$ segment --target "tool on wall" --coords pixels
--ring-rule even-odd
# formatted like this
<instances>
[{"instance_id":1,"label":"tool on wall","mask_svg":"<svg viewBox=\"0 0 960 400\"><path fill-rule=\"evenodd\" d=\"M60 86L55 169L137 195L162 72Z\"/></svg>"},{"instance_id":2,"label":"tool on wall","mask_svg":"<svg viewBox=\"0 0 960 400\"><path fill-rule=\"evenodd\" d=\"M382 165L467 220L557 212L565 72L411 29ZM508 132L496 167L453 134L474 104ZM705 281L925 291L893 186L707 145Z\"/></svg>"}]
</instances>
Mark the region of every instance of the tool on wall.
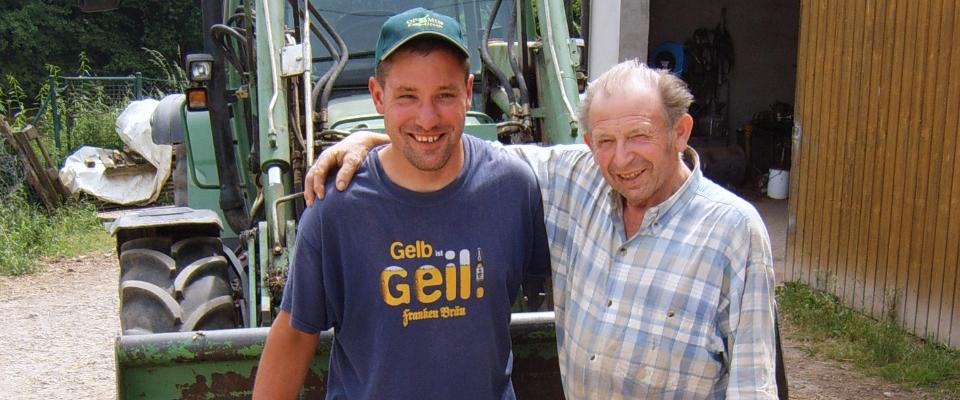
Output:
<instances>
[{"instance_id":1,"label":"tool on wall","mask_svg":"<svg viewBox=\"0 0 960 400\"><path fill-rule=\"evenodd\" d=\"M693 135L711 137L726 136L728 131L728 106L730 99L728 80L729 73L734 64L733 41L726 27L726 10L724 7L721 11L721 21L714 29L698 28L684 44L686 56L682 77L689 85L695 97L695 103L691 107L691 114L695 119Z\"/></svg>"}]
</instances>

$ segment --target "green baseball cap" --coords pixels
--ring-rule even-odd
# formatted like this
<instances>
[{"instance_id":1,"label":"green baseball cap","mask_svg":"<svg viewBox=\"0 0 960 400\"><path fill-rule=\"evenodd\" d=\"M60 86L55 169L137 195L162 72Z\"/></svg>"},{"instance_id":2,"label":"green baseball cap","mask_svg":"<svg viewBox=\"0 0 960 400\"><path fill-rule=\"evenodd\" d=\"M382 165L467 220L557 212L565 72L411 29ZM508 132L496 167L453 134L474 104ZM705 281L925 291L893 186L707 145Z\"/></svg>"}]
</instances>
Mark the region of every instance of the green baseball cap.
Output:
<instances>
[{"instance_id":1,"label":"green baseball cap","mask_svg":"<svg viewBox=\"0 0 960 400\"><path fill-rule=\"evenodd\" d=\"M444 39L452 44L463 52L465 56L470 57L466 46L460 26L455 19L423 8L418 7L392 16L382 26L375 51L375 55L377 64L389 56L397 49L409 41L420 36L431 35Z\"/></svg>"}]
</instances>

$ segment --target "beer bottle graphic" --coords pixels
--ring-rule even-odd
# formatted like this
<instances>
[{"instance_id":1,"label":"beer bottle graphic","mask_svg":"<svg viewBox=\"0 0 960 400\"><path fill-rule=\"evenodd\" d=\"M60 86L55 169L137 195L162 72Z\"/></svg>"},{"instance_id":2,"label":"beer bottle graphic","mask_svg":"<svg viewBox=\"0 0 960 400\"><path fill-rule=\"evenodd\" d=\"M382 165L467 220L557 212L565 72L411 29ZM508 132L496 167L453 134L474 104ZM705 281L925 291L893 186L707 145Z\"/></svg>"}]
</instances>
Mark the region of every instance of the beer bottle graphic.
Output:
<instances>
[{"instance_id":1,"label":"beer bottle graphic","mask_svg":"<svg viewBox=\"0 0 960 400\"><path fill-rule=\"evenodd\" d=\"M482 287L484 279L484 270L481 252L481 248L477 248L477 263L475 271L475 278L477 286L477 296L478 298L482 297L483 293L483 289Z\"/></svg>"}]
</instances>

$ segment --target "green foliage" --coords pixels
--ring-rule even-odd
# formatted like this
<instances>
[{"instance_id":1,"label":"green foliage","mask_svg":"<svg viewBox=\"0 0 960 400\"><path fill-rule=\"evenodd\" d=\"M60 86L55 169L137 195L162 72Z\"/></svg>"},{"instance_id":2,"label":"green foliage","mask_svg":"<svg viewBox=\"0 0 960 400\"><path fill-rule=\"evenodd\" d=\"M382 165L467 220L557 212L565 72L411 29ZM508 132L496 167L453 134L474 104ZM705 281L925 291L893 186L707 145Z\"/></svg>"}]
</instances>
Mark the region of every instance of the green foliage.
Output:
<instances>
[{"instance_id":1,"label":"green foliage","mask_svg":"<svg viewBox=\"0 0 960 400\"><path fill-rule=\"evenodd\" d=\"M51 87L51 83L50 78L42 83L34 100L38 104L42 103L44 99L47 99L50 94ZM48 64L44 66L49 76L56 82L58 78L59 79L61 71L61 68L52 64Z\"/></svg>"},{"instance_id":2,"label":"green foliage","mask_svg":"<svg viewBox=\"0 0 960 400\"><path fill-rule=\"evenodd\" d=\"M4 81L0 86L0 100L2 111L0 114L8 115L11 119L10 123L14 126L21 126L26 121L27 109L25 105L25 101L27 97L22 87L17 79L12 75L6 75Z\"/></svg>"},{"instance_id":3,"label":"green foliage","mask_svg":"<svg viewBox=\"0 0 960 400\"><path fill-rule=\"evenodd\" d=\"M37 258L41 256L72 256L91 251L108 249L113 245L113 241L100 224L96 216L96 211L90 204L78 203L65 206L50 214L30 200L22 189L0 204L0 275L16 276L34 272L37 267Z\"/></svg>"},{"instance_id":4,"label":"green foliage","mask_svg":"<svg viewBox=\"0 0 960 400\"><path fill-rule=\"evenodd\" d=\"M156 83L146 90L146 94L158 99L163 97L166 93L158 88L162 86L168 92L172 91L179 93L185 91L189 82L185 70L181 67L179 63L169 61L161 52L147 48L141 49L148 55L147 60L160 74L155 76Z\"/></svg>"},{"instance_id":5,"label":"green foliage","mask_svg":"<svg viewBox=\"0 0 960 400\"><path fill-rule=\"evenodd\" d=\"M122 140L115 130L115 125L117 117L122 110L110 107L101 103L80 103L73 106L71 128L66 140L66 145L62 146L71 152L84 145L113 149L120 149L124 146ZM67 151L61 152L57 151L57 157L58 165L62 165L62 161L67 155Z\"/></svg>"},{"instance_id":6,"label":"green foliage","mask_svg":"<svg viewBox=\"0 0 960 400\"><path fill-rule=\"evenodd\" d=\"M567 12L567 17L570 22L570 36L581 36L581 4L580 0L568 0L567 2L568 6L566 10Z\"/></svg>"},{"instance_id":7,"label":"green foliage","mask_svg":"<svg viewBox=\"0 0 960 400\"><path fill-rule=\"evenodd\" d=\"M146 76L161 76L162 72L144 57L142 48L154 49L170 60L181 60L180 48L190 52L202 50L200 8L195 0L152 0L122 1L119 9L109 12L87 14L79 11L76 0L56 0L34 1L13 0L0 2L0 62L0 76L12 75L19 78L27 93L35 93L46 76L43 66L49 64L61 66L66 75L77 75L83 68L78 62L80 53L84 52L89 75L104 75L123 76L139 71Z\"/></svg>"},{"instance_id":8,"label":"green foliage","mask_svg":"<svg viewBox=\"0 0 960 400\"><path fill-rule=\"evenodd\" d=\"M62 165L64 158L81 146L86 145L98 147L119 149L124 144L115 130L115 121L130 95L119 101L108 96L103 83L93 80L72 81L68 86L59 76L60 68L48 64L47 70L54 79L44 80L38 91L37 101L42 102L48 96L53 86L59 87L57 104L48 103L41 120L40 130L43 134L44 146L58 165ZM53 136L54 106L62 120L61 146L57 147ZM80 57L81 73L89 71L88 62L82 52Z\"/></svg>"},{"instance_id":9,"label":"green foliage","mask_svg":"<svg viewBox=\"0 0 960 400\"><path fill-rule=\"evenodd\" d=\"M845 307L834 295L794 282L789 282L782 288L778 289L778 300L784 322L797 329L796 336L809 342L811 350L838 360L850 360L865 372L879 376L908 388L924 388L947 397L960 396L960 352L943 347L931 339L921 340L913 336L891 321L877 321Z\"/></svg>"},{"instance_id":10,"label":"green foliage","mask_svg":"<svg viewBox=\"0 0 960 400\"><path fill-rule=\"evenodd\" d=\"M123 144L114 127L115 122L122 106L126 101L118 102L108 99L103 83L90 80L80 81L72 81L69 90L65 90L58 105L62 107L60 114L66 117L67 121L66 148L71 151L83 145L119 149ZM88 62L83 52L80 52L80 76L88 75L91 71Z\"/></svg>"}]
</instances>

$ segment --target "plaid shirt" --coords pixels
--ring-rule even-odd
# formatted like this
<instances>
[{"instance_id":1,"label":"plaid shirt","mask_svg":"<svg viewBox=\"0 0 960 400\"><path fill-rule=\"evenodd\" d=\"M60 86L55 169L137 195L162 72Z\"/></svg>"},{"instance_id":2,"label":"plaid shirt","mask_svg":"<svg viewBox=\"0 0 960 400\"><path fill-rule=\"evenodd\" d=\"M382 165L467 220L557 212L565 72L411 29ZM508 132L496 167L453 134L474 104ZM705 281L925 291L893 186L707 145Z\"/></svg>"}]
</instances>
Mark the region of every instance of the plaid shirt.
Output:
<instances>
[{"instance_id":1,"label":"plaid shirt","mask_svg":"<svg viewBox=\"0 0 960 400\"><path fill-rule=\"evenodd\" d=\"M758 213L750 204L703 177L696 152L689 148L683 154L692 166L692 174L671 198L647 210L638 233L627 239L623 219L621 198L605 181L586 146L510 146L532 166L540 180L553 268L554 295L560 368L566 396L571 399L596 399L605 400L643 398L668 399L776 398L774 330L774 284L771 249L767 232Z\"/></svg>"}]
</instances>

